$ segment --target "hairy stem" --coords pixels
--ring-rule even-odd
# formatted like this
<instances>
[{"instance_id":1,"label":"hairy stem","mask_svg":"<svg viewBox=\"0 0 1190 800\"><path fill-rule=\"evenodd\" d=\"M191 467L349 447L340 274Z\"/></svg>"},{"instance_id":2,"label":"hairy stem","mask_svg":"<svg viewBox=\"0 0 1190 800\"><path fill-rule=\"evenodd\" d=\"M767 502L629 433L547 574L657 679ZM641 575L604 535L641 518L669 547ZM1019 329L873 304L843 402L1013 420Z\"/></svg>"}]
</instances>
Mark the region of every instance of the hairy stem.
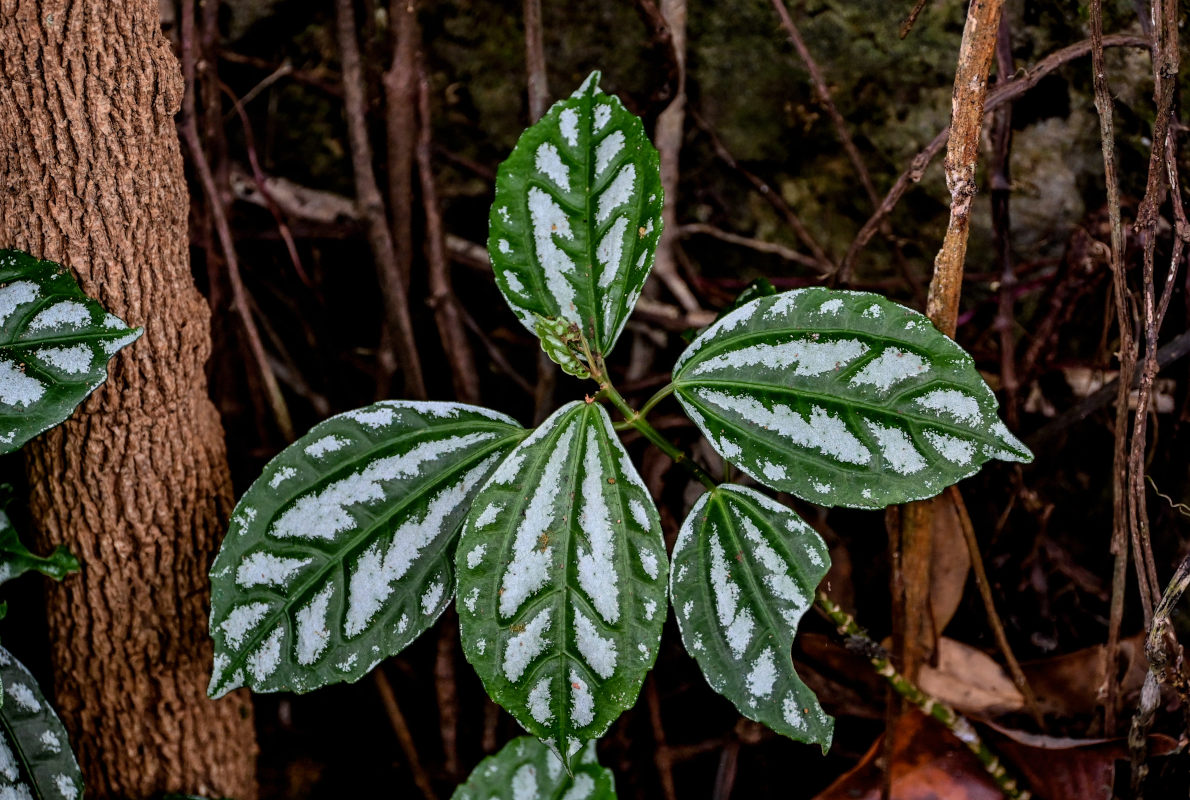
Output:
<instances>
[{"instance_id":1,"label":"hairy stem","mask_svg":"<svg viewBox=\"0 0 1190 800\"><path fill-rule=\"evenodd\" d=\"M997 755L988 748L970 722L947 704L925 693L896 670L881 647L870 639L850 615L845 612L824 593L819 591L816 598L817 605L836 626L841 635L861 641L864 652L875 669L902 698L916 706L925 714L940 722L973 753L1005 796L1014 800L1028 800L1032 794L1020 786L1015 778L1011 776Z\"/></svg>"}]
</instances>

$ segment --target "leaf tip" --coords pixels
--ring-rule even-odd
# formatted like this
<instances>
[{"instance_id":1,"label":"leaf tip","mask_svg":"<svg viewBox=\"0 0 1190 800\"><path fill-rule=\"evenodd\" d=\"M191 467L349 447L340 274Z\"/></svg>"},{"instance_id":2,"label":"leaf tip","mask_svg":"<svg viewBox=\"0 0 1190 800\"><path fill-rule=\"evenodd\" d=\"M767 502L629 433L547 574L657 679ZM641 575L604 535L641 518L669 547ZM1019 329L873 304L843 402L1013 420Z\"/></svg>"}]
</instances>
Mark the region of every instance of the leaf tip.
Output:
<instances>
[{"instance_id":1,"label":"leaf tip","mask_svg":"<svg viewBox=\"0 0 1190 800\"><path fill-rule=\"evenodd\" d=\"M601 71L597 69L591 72L576 91L571 96L576 98L588 94L595 94L601 92L600 86L601 78Z\"/></svg>"}]
</instances>

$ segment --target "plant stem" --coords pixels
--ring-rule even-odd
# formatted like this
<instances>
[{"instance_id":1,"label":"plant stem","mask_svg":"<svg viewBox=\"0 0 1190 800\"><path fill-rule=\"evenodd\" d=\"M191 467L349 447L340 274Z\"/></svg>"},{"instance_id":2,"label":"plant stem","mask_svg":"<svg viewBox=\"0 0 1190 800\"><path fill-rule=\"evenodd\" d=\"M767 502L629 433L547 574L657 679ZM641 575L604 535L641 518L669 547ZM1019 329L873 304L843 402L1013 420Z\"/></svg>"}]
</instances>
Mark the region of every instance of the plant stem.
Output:
<instances>
[{"instance_id":1,"label":"plant stem","mask_svg":"<svg viewBox=\"0 0 1190 800\"><path fill-rule=\"evenodd\" d=\"M599 379L600 383L600 391L597 397L603 395L625 418L625 423L620 423L637 431L656 446L676 463L682 466L709 489L714 490L717 484L688 454L671 443L644 418L644 411L639 412L632 408L606 377L601 375ZM647 409L665 394L657 393L643 408ZM665 387L671 391L672 387Z\"/></svg>"},{"instance_id":2,"label":"plant stem","mask_svg":"<svg viewBox=\"0 0 1190 800\"><path fill-rule=\"evenodd\" d=\"M1029 791L1021 788L994 753L984 743L970 722L948 705L927 694L896 671L883 649L869 638L852 617L820 591L816 598L817 604L836 626L840 634L862 641L864 653L876 670L901 697L915 705L925 714L940 722L976 756L1004 795L1013 800L1027 800L1032 796Z\"/></svg>"}]
</instances>

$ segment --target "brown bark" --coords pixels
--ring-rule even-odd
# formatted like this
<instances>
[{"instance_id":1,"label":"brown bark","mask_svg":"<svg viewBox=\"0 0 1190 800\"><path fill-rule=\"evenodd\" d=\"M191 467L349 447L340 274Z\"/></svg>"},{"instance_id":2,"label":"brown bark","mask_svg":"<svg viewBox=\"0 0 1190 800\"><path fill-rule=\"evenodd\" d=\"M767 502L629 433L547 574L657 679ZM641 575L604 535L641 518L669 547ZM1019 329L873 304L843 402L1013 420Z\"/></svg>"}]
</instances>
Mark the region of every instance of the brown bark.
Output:
<instances>
[{"instance_id":1,"label":"brown bark","mask_svg":"<svg viewBox=\"0 0 1190 800\"><path fill-rule=\"evenodd\" d=\"M203 369L210 350L209 308L193 286L188 264L187 195L173 115L179 110L183 86L177 63L161 33L157 0L0 0L0 244L63 262L78 274L86 291L130 323L146 327L143 338L113 361L110 378L71 420L28 446L30 505L42 548L63 543L81 558L83 571L48 590L47 611L54 674L53 696L79 754L91 797L144 797L167 790L246 798L255 796L253 715L246 694L213 703L204 696L212 656L207 628L207 571L232 502L221 424L207 394Z\"/></svg>"}]
</instances>

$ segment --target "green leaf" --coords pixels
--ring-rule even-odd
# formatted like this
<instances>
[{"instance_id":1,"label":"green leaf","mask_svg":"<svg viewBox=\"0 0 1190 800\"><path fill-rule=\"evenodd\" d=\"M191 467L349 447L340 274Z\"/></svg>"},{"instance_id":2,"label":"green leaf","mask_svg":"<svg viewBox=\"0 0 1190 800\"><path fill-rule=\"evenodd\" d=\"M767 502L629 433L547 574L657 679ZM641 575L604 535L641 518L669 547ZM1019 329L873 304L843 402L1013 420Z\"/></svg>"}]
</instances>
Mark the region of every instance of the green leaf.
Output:
<instances>
[{"instance_id":1,"label":"green leaf","mask_svg":"<svg viewBox=\"0 0 1190 800\"><path fill-rule=\"evenodd\" d=\"M37 571L56 580L60 580L69 573L81 569L78 560L63 546L59 546L47 557L38 556L27 549L20 540L17 531L4 511L0 511L0 583L14 579L30 571Z\"/></svg>"},{"instance_id":2,"label":"green leaf","mask_svg":"<svg viewBox=\"0 0 1190 800\"><path fill-rule=\"evenodd\" d=\"M568 775L558 757L540 742L530 737L520 737L509 742L500 752L481 761L468 778L452 795L452 800L615 800L614 776L611 771L599 765L595 751L595 743L591 742L583 749L573 768L573 776Z\"/></svg>"},{"instance_id":3,"label":"green leaf","mask_svg":"<svg viewBox=\"0 0 1190 800\"><path fill-rule=\"evenodd\" d=\"M68 269L53 262L38 260L23 252L0 249L0 454L15 451L30 439L65 420L82 401L107 378L106 364L115 353L140 337L141 329L129 329L119 318L106 313L98 303L85 295Z\"/></svg>"},{"instance_id":4,"label":"green leaf","mask_svg":"<svg viewBox=\"0 0 1190 800\"><path fill-rule=\"evenodd\" d=\"M580 345L583 338L577 325L557 318L549 318L538 316L535 326L543 351L568 374L583 379L590 378L590 372L583 363Z\"/></svg>"},{"instance_id":5,"label":"green leaf","mask_svg":"<svg viewBox=\"0 0 1190 800\"><path fill-rule=\"evenodd\" d=\"M600 404L575 402L558 410L512 452L475 498L456 555L459 578L459 612L464 652L477 671L491 697L568 762L584 740L598 738L622 711L634 703L644 678L656 658L666 607L666 558L658 514L647 491Z\"/></svg>"},{"instance_id":6,"label":"green leaf","mask_svg":"<svg viewBox=\"0 0 1190 800\"><path fill-rule=\"evenodd\" d=\"M1033 456L997 417L997 400L981 378L970 356L918 313L873 294L812 288L752 300L708 328L680 357L674 371L675 393L686 411L721 455L764 485L824 505L876 508L927 497L976 472L989 458L1028 462Z\"/></svg>"},{"instance_id":7,"label":"green leaf","mask_svg":"<svg viewBox=\"0 0 1190 800\"><path fill-rule=\"evenodd\" d=\"M711 687L731 701L743 715L795 740L820 744L824 753L830 747L834 721L824 713L813 692L796 675L790 653L797 628L830 564L827 547L818 534L789 509L754 490L726 483L700 497L685 520L674 548L670 594L686 650L693 655Z\"/></svg>"},{"instance_id":8,"label":"green leaf","mask_svg":"<svg viewBox=\"0 0 1190 800\"><path fill-rule=\"evenodd\" d=\"M83 780L64 727L28 670L4 648L0 648L0 679L5 689L5 701L0 711L0 799L27 800L34 797L46 800L74 800L82 796Z\"/></svg>"},{"instance_id":9,"label":"green leaf","mask_svg":"<svg viewBox=\"0 0 1190 800\"><path fill-rule=\"evenodd\" d=\"M306 691L334 682L358 680L383 659L397 653L431 625L451 601L454 593L454 550L458 532L474 494L503 457L527 432L505 415L463 404L386 401L327 419L275 457L241 499L232 516L230 530L211 569L212 591L211 631L215 644L214 672L208 693L217 697L243 684L259 691Z\"/></svg>"},{"instance_id":10,"label":"green leaf","mask_svg":"<svg viewBox=\"0 0 1190 800\"><path fill-rule=\"evenodd\" d=\"M661 229L662 196L658 153L648 139L640 119L626 111L618 99L599 90L599 73L594 71L571 97L555 104L542 119L522 134L512 154L499 168L490 221L488 247L498 286L516 315L529 330L535 332L535 315L561 318L579 325L595 352L605 355L611 350L637 300L652 264Z\"/></svg>"}]
</instances>

